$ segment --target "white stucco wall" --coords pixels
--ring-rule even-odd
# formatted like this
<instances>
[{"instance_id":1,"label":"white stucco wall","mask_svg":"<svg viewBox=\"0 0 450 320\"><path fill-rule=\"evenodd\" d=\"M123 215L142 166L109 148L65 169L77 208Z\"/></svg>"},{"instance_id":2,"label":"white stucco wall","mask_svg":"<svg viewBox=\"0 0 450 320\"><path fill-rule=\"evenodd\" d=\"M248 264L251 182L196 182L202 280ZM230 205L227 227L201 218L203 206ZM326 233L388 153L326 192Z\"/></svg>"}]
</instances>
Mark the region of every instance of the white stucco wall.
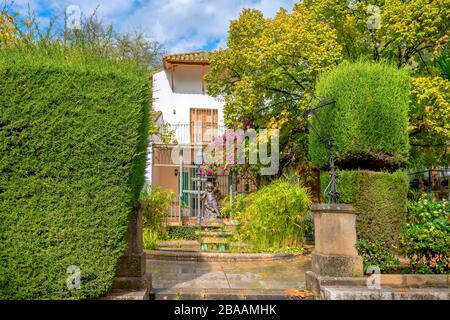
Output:
<instances>
[{"instance_id":1,"label":"white stucco wall","mask_svg":"<svg viewBox=\"0 0 450 320\"><path fill-rule=\"evenodd\" d=\"M164 121L171 124L189 124L190 108L209 109L217 109L219 126L224 125L223 114L223 102L219 100L202 93L201 74L201 66L177 66L174 73L174 82L175 92L172 92L171 83L171 71L162 71L153 75L153 106L154 110L162 112Z\"/></svg>"}]
</instances>

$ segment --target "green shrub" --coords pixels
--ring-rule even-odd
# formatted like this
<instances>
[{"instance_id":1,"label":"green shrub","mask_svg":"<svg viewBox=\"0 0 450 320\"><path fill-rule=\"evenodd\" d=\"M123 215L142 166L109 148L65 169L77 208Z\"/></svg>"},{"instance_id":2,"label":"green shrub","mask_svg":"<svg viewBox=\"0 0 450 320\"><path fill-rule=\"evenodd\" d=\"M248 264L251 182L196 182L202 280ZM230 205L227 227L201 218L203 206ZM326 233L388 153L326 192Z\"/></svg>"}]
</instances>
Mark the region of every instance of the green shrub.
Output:
<instances>
[{"instance_id":1,"label":"green shrub","mask_svg":"<svg viewBox=\"0 0 450 320\"><path fill-rule=\"evenodd\" d=\"M309 151L313 164L321 169L327 168L330 155L341 169L378 169L399 166L407 160L409 148L408 129L409 77L407 72L381 63L372 63L358 62L351 64L345 62L332 71L320 77L316 86L317 95L324 98L332 98L336 100L335 104L324 107L317 113L320 121L326 131L321 132L322 137L327 131L332 139L331 149L327 147L319 138L315 131L310 130L309 139L310 143ZM319 128L316 122L315 127Z\"/></svg>"},{"instance_id":2,"label":"green shrub","mask_svg":"<svg viewBox=\"0 0 450 320\"><path fill-rule=\"evenodd\" d=\"M408 180L405 173L401 172L390 173L384 172L362 171L338 171L338 183L337 188L340 195L339 201L342 203L352 204L357 214L357 234L359 239L375 242L381 238L385 240L388 245L398 245L398 237L401 232L406 217L407 207ZM322 191L329 182L328 174L322 174L321 179Z\"/></svg>"},{"instance_id":3,"label":"green shrub","mask_svg":"<svg viewBox=\"0 0 450 320\"><path fill-rule=\"evenodd\" d=\"M310 197L306 188L302 187L298 184L294 184L288 178L280 178L265 186L256 192L245 196L240 196L235 199L234 212L234 217L238 222L236 230L236 235L239 240L249 243L254 251L260 252L277 249L298 246L303 243L304 230L302 224L311 204Z\"/></svg>"},{"instance_id":4,"label":"green shrub","mask_svg":"<svg viewBox=\"0 0 450 320\"><path fill-rule=\"evenodd\" d=\"M305 217L303 220L302 225L304 231L304 235L305 237L314 239L314 220L312 212L309 212Z\"/></svg>"},{"instance_id":5,"label":"green shrub","mask_svg":"<svg viewBox=\"0 0 450 320\"><path fill-rule=\"evenodd\" d=\"M174 197L174 193L169 191L163 190L158 186L153 186L151 187L145 187L141 192L139 200L141 206L142 214L143 236L144 248L150 250L156 249L158 245L158 240L163 239L167 237L167 233L166 220L169 214L171 205Z\"/></svg>"},{"instance_id":6,"label":"green shrub","mask_svg":"<svg viewBox=\"0 0 450 320\"><path fill-rule=\"evenodd\" d=\"M147 72L129 63L99 59L74 49L48 48L42 49L3 49L0 58L0 293L0 299L71 299L96 298L109 290L125 247L125 238L129 219L143 183L147 137L147 120L150 88ZM81 269L81 289L67 290L67 267L75 265Z\"/></svg>"},{"instance_id":7,"label":"green shrub","mask_svg":"<svg viewBox=\"0 0 450 320\"><path fill-rule=\"evenodd\" d=\"M143 238L144 248L148 250L153 250L157 248L158 244L159 236L158 232L148 228L144 228L143 231Z\"/></svg>"},{"instance_id":8,"label":"green shrub","mask_svg":"<svg viewBox=\"0 0 450 320\"><path fill-rule=\"evenodd\" d=\"M230 197L231 196L227 195L222 199L220 207L220 216L224 218L231 217L236 212L241 212L245 207L245 202L246 194L233 194L233 198L231 203L230 201Z\"/></svg>"},{"instance_id":9,"label":"green shrub","mask_svg":"<svg viewBox=\"0 0 450 320\"><path fill-rule=\"evenodd\" d=\"M447 201L436 201L424 199L417 202L410 203L408 207L408 221L400 237L401 251L409 258L410 262L411 271L419 273L449 273L450 255L450 203Z\"/></svg>"},{"instance_id":10,"label":"green shrub","mask_svg":"<svg viewBox=\"0 0 450 320\"><path fill-rule=\"evenodd\" d=\"M196 232L200 229L199 228L195 226L178 226L174 227L170 227L168 233L168 237L169 239L178 240L198 240L199 237Z\"/></svg>"},{"instance_id":11,"label":"green shrub","mask_svg":"<svg viewBox=\"0 0 450 320\"><path fill-rule=\"evenodd\" d=\"M358 240L356 245L359 255L363 258L365 271L370 266L375 266L379 267L382 272L394 271L400 266L400 262L393 253L392 249L388 246L383 237L374 242L366 240Z\"/></svg>"},{"instance_id":12,"label":"green shrub","mask_svg":"<svg viewBox=\"0 0 450 320\"><path fill-rule=\"evenodd\" d=\"M144 188L140 196L140 200L142 212L142 218L143 228L151 230L161 237L165 236L167 232L166 227L166 219L169 214L173 199L174 199L174 193L169 191L163 190L157 186L151 186L153 187Z\"/></svg>"}]
</instances>

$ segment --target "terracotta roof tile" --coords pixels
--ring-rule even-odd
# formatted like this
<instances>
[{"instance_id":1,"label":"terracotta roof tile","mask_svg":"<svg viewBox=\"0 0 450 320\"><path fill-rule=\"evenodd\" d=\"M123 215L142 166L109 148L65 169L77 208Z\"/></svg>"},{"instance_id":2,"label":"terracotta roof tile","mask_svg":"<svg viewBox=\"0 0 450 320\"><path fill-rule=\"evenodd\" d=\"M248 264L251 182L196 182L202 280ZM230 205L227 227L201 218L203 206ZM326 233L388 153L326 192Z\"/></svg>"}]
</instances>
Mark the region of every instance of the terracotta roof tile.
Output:
<instances>
[{"instance_id":1,"label":"terracotta roof tile","mask_svg":"<svg viewBox=\"0 0 450 320\"><path fill-rule=\"evenodd\" d=\"M208 63L208 52L204 51L199 51L201 52L182 53L174 54L168 54L164 56L164 60L168 62L177 63Z\"/></svg>"}]
</instances>

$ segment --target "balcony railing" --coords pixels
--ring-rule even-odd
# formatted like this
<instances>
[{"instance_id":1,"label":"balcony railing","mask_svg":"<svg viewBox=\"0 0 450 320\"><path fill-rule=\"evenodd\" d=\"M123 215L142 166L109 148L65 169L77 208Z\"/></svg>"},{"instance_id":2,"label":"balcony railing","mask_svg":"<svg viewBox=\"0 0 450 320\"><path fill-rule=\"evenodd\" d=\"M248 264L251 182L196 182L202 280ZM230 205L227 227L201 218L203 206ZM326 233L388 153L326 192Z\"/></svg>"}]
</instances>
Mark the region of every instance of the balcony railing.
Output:
<instances>
[{"instance_id":1,"label":"balcony railing","mask_svg":"<svg viewBox=\"0 0 450 320\"><path fill-rule=\"evenodd\" d=\"M225 126L215 125L208 123L201 123L197 124L166 124L164 128L159 132L167 137L173 137L177 143L182 144L186 144L201 143L203 144L211 142L214 137L220 136L224 134L226 129Z\"/></svg>"}]
</instances>

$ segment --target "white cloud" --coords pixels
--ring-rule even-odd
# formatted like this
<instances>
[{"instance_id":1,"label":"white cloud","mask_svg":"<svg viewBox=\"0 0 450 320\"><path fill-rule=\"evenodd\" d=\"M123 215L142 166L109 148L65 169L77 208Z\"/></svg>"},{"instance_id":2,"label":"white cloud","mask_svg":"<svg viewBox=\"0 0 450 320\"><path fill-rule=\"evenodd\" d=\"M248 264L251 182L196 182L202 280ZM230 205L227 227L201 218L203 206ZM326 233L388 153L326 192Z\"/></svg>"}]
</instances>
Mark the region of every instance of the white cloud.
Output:
<instances>
[{"instance_id":1,"label":"white cloud","mask_svg":"<svg viewBox=\"0 0 450 320\"><path fill-rule=\"evenodd\" d=\"M33 7L40 11L51 10L63 16L65 6L72 4L79 5L84 15L89 15L98 7L97 11L99 18L105 22L110 23L118 30L124 32L131 32L136 31L145 32L150 38L162 42L168 52L180 52L198 50L207 46L212 43L216 43L218 47L224 47L230 20L238 17L241 10L246 7L256 8L262 10L266 17L272 17L282 6L290 10L295 0L215 0L211 1L203 0L41 0L34 3ZM19 0L22 5L27 0Z\"/></svg>"},{"instance_id":2,"label":"white cloud","mask_svg":"<svg viewBox=\"0 0 450 320\"><path fill-rule=\"evenodd\" d=\"M139 27L157 40L163 42L169 52L182 52L186 51L197 50L211 43L218 43L217 47L224 47L230 20L238 17L241 10L246 7L252 7L262 10L266 16L270 17L274 15L281 6L291 9L294 1L290 0L275 1L273 0L216 0L212 1L198 0L155 0L148 2L138 10L137 10L122 23L122 28L131 29Z\"/></svg>"}]
</instances>

